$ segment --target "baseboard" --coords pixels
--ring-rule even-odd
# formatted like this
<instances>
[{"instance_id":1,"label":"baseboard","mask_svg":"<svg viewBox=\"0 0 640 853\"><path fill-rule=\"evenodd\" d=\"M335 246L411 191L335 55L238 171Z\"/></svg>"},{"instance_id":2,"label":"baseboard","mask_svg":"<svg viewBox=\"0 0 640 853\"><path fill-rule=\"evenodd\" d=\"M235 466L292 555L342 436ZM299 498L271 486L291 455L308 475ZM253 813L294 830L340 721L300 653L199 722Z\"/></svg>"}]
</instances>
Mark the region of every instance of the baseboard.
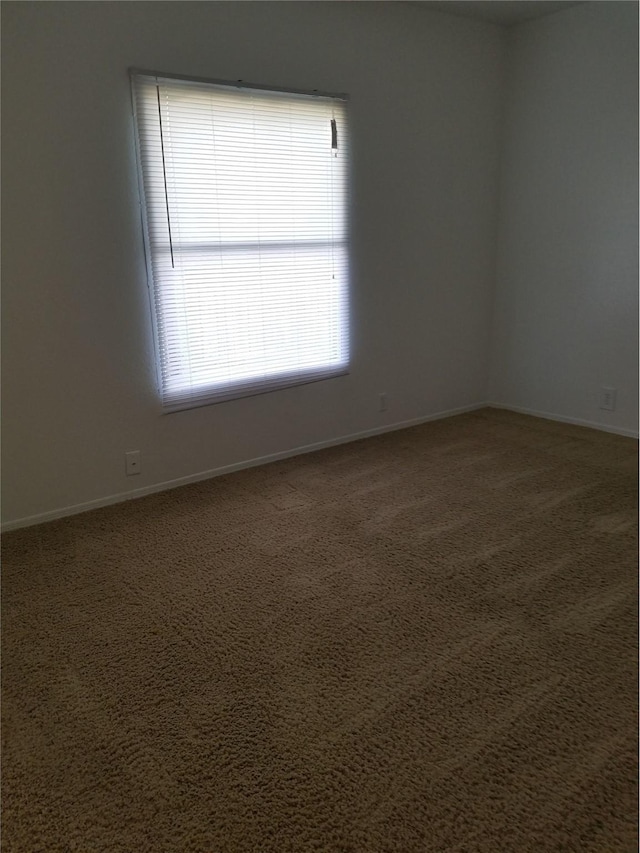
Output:
<instances>
[{"instance_id":1,"label":"baseboard","mask_svg":"<svg viewBox=\"0 0 640 853\"><path fill-rule=\"evenodd\" d=\"M51 521L134 499L242 470L274 462L385 433L403 429L489 407L594 429L637 439L639 434L635 431L617 427L496 402L482 402L404 421L386 425L355 433L243 461L125 492L10 521L4 522L0 527L2 533Z\"/></svg>"},{"instance_id":2,"label":"baseboard","mask_svg":"<svg viewBox=\"0 0 640 853\"><path fill-rule=\"evenodd\" d=\"M640 434L636 431L600 423L588 421L581 419L558 415L546 412L494 402L487 402L484 406L492 408L501 409L553 421L580 426L637 439Z\"/></svg>"},{"instance_id":3,"label":"baseboard","mask_svg":"<svg viewBox=\"0 0 640 853\"><path fill-rule=\"evenodd\" d=\"M134 499L220 476L237 471L274 462L385 433L403 429L473 411L486 407L487 403L478 403L401 422L394 423L347 435L235 463L137 489L15 520L3 523L0 528L2 533L51 521Z\"/></svg>"}]
</instances>

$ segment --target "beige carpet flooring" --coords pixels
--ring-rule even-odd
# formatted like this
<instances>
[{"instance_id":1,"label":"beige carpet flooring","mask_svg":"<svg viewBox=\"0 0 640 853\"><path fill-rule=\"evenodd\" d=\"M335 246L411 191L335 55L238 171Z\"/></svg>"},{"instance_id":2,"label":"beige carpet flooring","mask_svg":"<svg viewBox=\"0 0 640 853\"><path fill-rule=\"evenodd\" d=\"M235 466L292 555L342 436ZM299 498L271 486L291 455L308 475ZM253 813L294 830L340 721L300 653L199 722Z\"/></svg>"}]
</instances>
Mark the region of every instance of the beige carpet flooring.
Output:
<instances>
[{"instance_id":1,"label":"beige carpet flooring","mask_svg":"<svg viewBox=\"0 0 640 853\"><path fill-rule=\"evenodd\" d=\"M3 851L104 853L251 853L471 851L637 851L637 634L636 441L499 411L484 410L244 472L6 535L3 544Z\"/></svg>"}]
</instances>

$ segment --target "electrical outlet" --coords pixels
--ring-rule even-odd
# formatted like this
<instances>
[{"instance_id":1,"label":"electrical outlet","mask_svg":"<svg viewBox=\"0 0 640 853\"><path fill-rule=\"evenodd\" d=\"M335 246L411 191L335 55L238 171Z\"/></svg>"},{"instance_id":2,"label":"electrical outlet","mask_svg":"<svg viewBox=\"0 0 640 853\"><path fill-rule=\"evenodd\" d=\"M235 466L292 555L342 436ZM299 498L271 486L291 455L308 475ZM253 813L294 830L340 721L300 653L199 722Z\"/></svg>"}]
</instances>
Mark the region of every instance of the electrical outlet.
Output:
<instances>
[{"instance_id":1,"label":"electrical outlet","mask_svg":"<svg viewBox=\"0 0 640 853\"><path fill-rule=\"evenodd\" d=\"M135 451L125 452L125 467L127 476L136 475L141 473L140 451Z\"/></svg>"},{"instance_id":2,"label":"electrical outlet","mask_svg":"<svg viewBox=\"0 0 640 853\"><path fill-rule=\"evenodd\" d=\"M616 396L617 392L615 387L601 387L600 404L600 409L610 411L614 411L616 407Z\"/></svg>"},{"instance_id":3,"label":"electrical outlet","mask_svg":"<svg viewBox=\"0 0 640 853\"><path fill-rule=\"evenodd\" d=\"M388 407L387 400L387 393L379 393L379 412L386 412Z\"/></svg>"}]
</instances>

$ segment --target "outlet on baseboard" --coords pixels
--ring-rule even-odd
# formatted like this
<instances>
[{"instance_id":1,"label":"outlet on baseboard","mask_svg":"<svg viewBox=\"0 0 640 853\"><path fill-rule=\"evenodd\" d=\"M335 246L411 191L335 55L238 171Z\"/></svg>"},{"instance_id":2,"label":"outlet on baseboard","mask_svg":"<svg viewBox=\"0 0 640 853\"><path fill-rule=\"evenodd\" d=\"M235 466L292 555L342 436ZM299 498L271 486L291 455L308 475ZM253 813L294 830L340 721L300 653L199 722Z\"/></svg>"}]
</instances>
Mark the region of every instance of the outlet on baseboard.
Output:
<instances>
[{"instance_id":1,"label":"outlet on baseboard","mask_svg":"<svg viewBox=\"0 0 640 853\"><path fill-rule=\"evenodd\" d=\"M616 407L616 403L617 389L613 387L601 387L600 402L599 408L603 410L614 411Z\"/></svg>"},{"instance_id":2,"label":"outlet on baseboard","mask_svg":"<svg viewBox=\"0 0 640 853\"><path fill-rule=\"evenodd\" d=\"M387 394L384 392L379 394L379 412L386 412L388 408Z\"/></svg>"},{"instance_id":3,"label":"outlet on baseboard","mask_svg":"<svg viewBox=\"0 0 640 853\"><path fill-rule=\"evenodd\" d=\"M141 468L140 451L136 451L125 452L125 468L127 476L136 475L141 473Z\"/></svg>"}]
</instances>

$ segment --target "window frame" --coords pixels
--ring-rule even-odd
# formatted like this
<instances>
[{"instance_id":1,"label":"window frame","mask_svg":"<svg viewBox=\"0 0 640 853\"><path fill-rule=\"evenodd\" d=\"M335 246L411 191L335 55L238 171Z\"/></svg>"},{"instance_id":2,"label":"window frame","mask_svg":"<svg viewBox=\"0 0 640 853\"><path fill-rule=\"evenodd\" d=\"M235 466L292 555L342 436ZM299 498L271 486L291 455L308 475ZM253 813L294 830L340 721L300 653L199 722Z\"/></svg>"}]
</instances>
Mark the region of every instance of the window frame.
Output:
<instances>
[{"instance_id":1,"label":"window frame","mask_svg":"<svg viewBox=\"0 0 640 853\"><path fill-rule=\"evenodd\" d=\"M156 374L156 390L159 395L162 413L167 414L213 405L232 400L251 397L346 376L351 372L353 344L353 318L352 308L353 294L351 268L351 157L347 157L345 171L344 224L344 236L333 243L344 248L346 259L346 274L344 302L346 306L345 326L343 333L347 343L347 354L345 363L334 369L328 368L309 369L303 372L295 369L277 374L277 379L257 382L255 378L236 381L228 391L181 401L177 403L166 402L163 371L161 334L159 330L155 280L152 265L153 248L150 233L140 135L136 105L135 81L137 76L156 77L159 82L163 80L208 85L230 89L245 89L268 94L298 95L308 98L331 99L342 103L348 121L349 94L250 83L243 80L234 81L154 71L132 67L129 73L137 168L139 200L143 237L143 243L154 344L154 363Z\"/></svg>"}]
</instances>

